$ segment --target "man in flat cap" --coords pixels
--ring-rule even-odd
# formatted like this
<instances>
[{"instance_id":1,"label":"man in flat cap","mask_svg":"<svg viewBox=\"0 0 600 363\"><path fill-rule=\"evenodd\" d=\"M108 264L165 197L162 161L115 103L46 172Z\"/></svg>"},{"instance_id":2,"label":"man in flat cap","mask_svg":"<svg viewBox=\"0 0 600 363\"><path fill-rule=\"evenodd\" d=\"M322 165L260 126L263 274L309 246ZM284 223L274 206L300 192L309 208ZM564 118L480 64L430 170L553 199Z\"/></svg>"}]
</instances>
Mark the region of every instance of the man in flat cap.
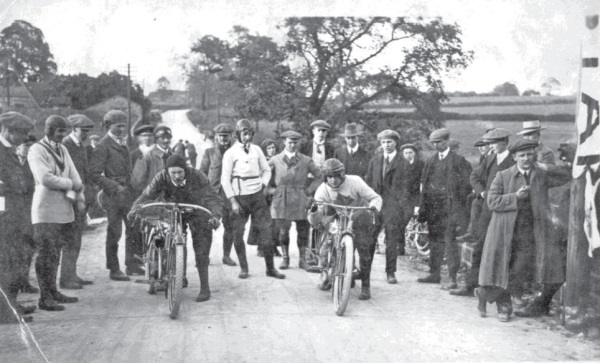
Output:
<instances>
[{"instance_id":1,"label":"man in flat cap","mask_svg":"<svg viewBox=\"0 0 600 363\"><path fill-rule=\"evenodd\" d=\"M479 276L479 287L475 291L479 299L478 310L482 317L486 315L486 303L496 302L498 311L498 319L504 322L508 321L512 312L511 294L521 295L525 284L535 282L543 284L544 288L541 295L525 313L547 313L552 297L564 281L565 277L564 261L560 252L560 242L552 234L553 227L550 217L551 210L548 199L548 189L567 183L572 179L568 168L544 164L536 162L536 149L538 142L531 140L518 140L508 148L516 164L511 167L496 174L486 197L488 207L493 212L485 240Z\"/></svg>"},{"instance_id":2,"label":"man in flat cap","mask_svg":"<svg viewBox=\"0 0 600 363\"><path fill-rule=\"evenodd\" d=\"M161 125L153 129L153 136L150 138L156 142L146 153L142 155L133 168L131 176L131 184L136 195L139 196L159 172L163 170L166 164L166 161L172 154L170 147L172 136L171 128Z\"/></svg>"},{"instance_id":3,"label":"man in flat cap","mask_svg":"<svg viewBox=\"0 0 600 363\"><path fill-rule=\"evenodd\" d=\"M335 150L333 146L325 140L331 128L329 124L323 120L316 120L310 124L311 130L313 137L311 141L304 143L300 149L301 153L312 158L316 166L320 168L326 159L332 158Z\"/></svg>"},{"instance_id":4,"label":"man in flat cap","mask_svg":"<svg viewBox=\"0 0 600 363\"><path fill-rule=\"evenodd\" d=\"M75 235L75 208L81 213L85 208L85 201L83 193L84 185L66 147L60 143L67 135L70 126L64 117L56 115L50 115L45 123L45 136L42 140L31 147L28 158L36 185L32 205L32 222L34 226L34 236L38 249L38 255L36 261L35 268L40 288L39 308L50 311L57 311L64 310L62 303L72 303L77 302L79 298L66 296L58 291L56 282L61 250L64 246L73 246Z\"/></svg>"},{"instance_id":5,"label":"man in flat cap","mask_svg":"<svg viewBox=\"0 0 600 363\"><path fill-rule=\"evenodd\" d=\"M446 129L437 129L430 134L429 140L436 149L436 153L427 160L423 170L421 181L422 191L418 217L419 222L428 222L430 256L429 263L430 271L428 276L416 280L422 283L437 283L441 281L440 270L445 255L450 280L448 288L457 288L456 278L460 263L458 247L455 241L457 234L464 234L466 230L468 221L468 214L466 200L471 190L469 183L469 176L472 170L470 163L463 157L450 150L449 143L450 132Z\"/></svg>"},{"instance_id":6,"label":"man in flat cap","mask_svg":"<svg viewBox=\"0 0 600 363\"><path fill-rule=\"evenodd\" d=\"M240 263L241 271L238 277L244 279L249 276L248 263L246 257L246 252L243 238L246 224L250 216L260 232L260 241L263 245L263 250L266 267L266 276L282 279L286 276L275 269L273 257L275 248L271 235L272 221L265 197L265 191L271 179L271 169L260 147L251 143L254 133L254 127L248 119L241 119L236 124L236 134L237 142L223 154L221 184L224 192L231 204L234 246Z\"/></svg>"},{"instance_id":7,"label":"man in flat cap","mask_svg":"<svg viewBox=\"0 0 600 363\"><path fill-rule=\"evenodd\" d=\"M420 191L420 184L422 171L425 163L418 156L418 149L416 145L410 143L400 146L400 152L405 160L403 174L404 182L402 202L403 208L403 220L400 226L406 226L414 214L415 207L419 207ZM405 246L405 234L402 233L400 245ZM402 249L399 249L399 253L401 253Z\"/></svg>"},{"instance_id":8,"label":"man in flat cap","mask_svg":"<svg viewBox=\"0 0 600 363\"><path fill-rule=\"evenodd\" d=\"M93 188L88 177L88 159L87 150L83 143L85 142L91 129L95 126L94 122L86 116L81 114L70 115L67 119L73 131L62 140L62 144L66 147L84 186L84 194L86 198L86 202L94 198ZM81 211L75 208L74 237L65 244L62 251L60 282L60 287L64 289L81 289L83 285L90 285L92 282L80 278L77 273L77 262L81 248L82 237L86 222L86 209Z\"/></svg>"},{"instance_id":9,"label":"man in flat cap","mask_svg":"<svg viewBox=\"0 0 600 363\"><path fill-rule=\"evenodd\" d=\"M215 141L215 146L206 149L201 160L200 170L207 175L212 187L217 191L224 201L222 215L222 222L224 230L223 237L223 251L222 264L229 266L237 266L236 262L230 257L231 250L233 245L233 228L231 212L231 205L221 185L222 163L223 156L230 147L232 142L231 137L234 131L233 127L225 123L221 123L214 127Z\"/></svg>"},{"instance_id":10,"label":"man in flat cap","mask_svg":"<svg viewBox=\"0 0 600 363\"><path fill-rule=\"evenodd\" d=\"M34 190L34 182L27 163L24 168L16 152L16 147L20 145L27 140L29 132L35 127L30 118L17 112L8 112L0 114L0 238L0 287L9 300L0 299L0 323L16 323L21 319L21 314L34 312L35 307L18 307L16 300L18 292L23 288L23 271L25 267L29 268L28 257L32 255L35 247L31 243L31 238L33 231L31 220L31 200ZM28 316L22 319L26 321L31 321L32 317ZM13 315L12 309L17 309L18 316Z\"/></svg>"},{"instance_id":11,"label":"man in flat cap","mask_svg":"<svg viewBox=\"0 0 600 363\"><path fill-rule=\"evenodd\" d=\"M404 254L403 238L405 225L402 227L403 217L403 210L402 199L404 195L405 180L403 172L405 160L396 150L401 136L394 130L384 130L378 134L378 139L382 148L383 153L374 157L370 161L366 179L367 184L382 198L383 202L381 210L382 226L385 231L386 257L386 267L387 283L396 284L397 258L399 253Z\"/></svg>"},{"instance_id":12,"label":"man in flat cap","mask_svg":"<svg viewBox=\"0 0 600 363\"><path fill-rule=\"evenodd\" d=\"M286 270L289 266L289 245L290 241L289 232L292 222L295 222L297 233L297 244L299 252L299 267L305 270L309 269L305 258L308 241L309 225L304 207L308 205L310 197L321 182L320 178L321 172L310 157L297 152L299 139L303 136L299 133L294 131L286 131L280 135L284 140L284 150L270 159L268 163L274 176L273 183L275 187L270 187L269 192L273 197L270 208L271 217L278 227L279 231L279 239L282 249L283 260L279 268ZM309 173L313 175L312 183L308 177Z\"/></svg>"},{"instance_id":13,"label":"man in flat cap","mask_svg":"<svg viewBox=\"0 0 600 363\"><path fill-rule=\"evenodd\" d=\"M365 148L359 145L358 138L363 132L358 129L357 124L353 123L350 123L345 125L344 133L340 136L345 137L346 145L335 150L333 157L339 160L345 165L346 175L358 175L364 180L366 176L371 155Z\"/></svg>"},{"instance_id":14,"label":"man in flat cap","mask_svg":"<svg viewBox=\"0 0 600 363\"><path fill-rule=\"evenodd\" d=\"M134 257L136 253L141 255L143 249L140 242L137 246L132 236L132 229L127 220L127 214L132 204L134 195L130 182L132 168L129 150L127 143L127 116L122 110L110 110L104 117L104 124L108 132L99 142L92 154L89 171L89 178L104 191L104 207L107 213L108 222L106 240L106 268L110 271L109 278L116 281L128 281L131 274L145 274L139 263ZM125 262L127 275L121 271L118 256L118 243L122 234L123 223L125 223Z\"/></svg>"},{"instance_id":15,"label":"man in flat cap","mask_svg":"<svg viewBox=\"0 0 600 363\"><path fill-rule=\"evenodd\" d=\"M154 144L154 125L142 125L137 127L134 131L134 135L136 138L138 145L139 146L130 153L132 165L133 169L138 161L153 148Z\"/></svg>"},{"instance_id":16,"label":"man in flat cap","mask_svg":"<svg viewBox=\"0 0 600 363\"><path fill-rule=\"evenodd\" d=\"M545 129L541 124L539 120L533 121L527 121L523 122L523 130L518 133L518 135L522 135L524 139L534 141L538 143L538 145L535 149L538 161L542 163L547 164L555 165L555 158L553 150L546 146L541 142L541 130Z\"/></svg>"},{"instance_id":17,"label":"man in flat cap","mask_svg":"<svg viewBox=\"0 0 600 363\"><path fill-rule=\"evenodd\" d=\"M448 143L448 145L451 151L455 152L453 153L458 153L458 151L460 148L460 141L459 141L455 139L450 139Z\"/></svg>"},{"instance_id":18,"label":"man in flat cap","mask_svg":"<svg viewBox=\"0 0 600 363\"><path fill-rule=\"evenodd\" d=\"M186 139L184 143L186 150L187 154L190 165L194 168L196 168L197 156L198 156L195 145L187 140Z\"/></svg>"},{"instance_id":19,"label":"man in flat cap","mask_svg":"<svg viewBox=\"0 0 600 363\"><path fill-rule=\"evenodd\" d=\"M487 199L492 182L498 173L511 167L515 164L514 160L509 154L508 148L509 138L512 135L511 131L501 128L497 128L489 131L483 136L483 141L489 144L494 152L488 154L480 165L473 170L470 176L470 182L475 194L483 201L482 210L477 219L473 220L473 232L474 238L469 239L465 237L456 239L463 241L474 242L471 268L467 273L465 277L465 286L458 290L451 291L450 294L460 296L473 296L473 291L478 285L479 268L481 263L481 257L486 235L492 214L488 206Z\"/></svg>"}]
</instances>

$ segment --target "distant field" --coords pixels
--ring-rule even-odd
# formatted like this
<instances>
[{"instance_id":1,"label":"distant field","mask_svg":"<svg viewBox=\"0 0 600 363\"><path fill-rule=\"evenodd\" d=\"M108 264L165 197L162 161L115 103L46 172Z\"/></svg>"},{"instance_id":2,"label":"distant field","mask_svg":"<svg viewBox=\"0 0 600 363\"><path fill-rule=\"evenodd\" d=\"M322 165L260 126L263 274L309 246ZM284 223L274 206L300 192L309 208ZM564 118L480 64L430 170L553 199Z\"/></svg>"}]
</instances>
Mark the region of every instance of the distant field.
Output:
<instances>
[{"instance_id":1,"label":"distant field","mask_svg":"<svg viewBox=\"0 0 600 363\"><path fill-rule=\"evenodd\" d=\"M575 103L555 104L543 104L517 105L497 105L479 106L457 107L450 107L444 106L441 108L443 112L450 112L462 114L533 114L540 115L563 114L575 114ZM386 108L376 109L380 112L393 112L406 113L413 112L415 108L409 107L398 107L396 108Z\"/></svg>"},{"instance_id":2,"label":"distant field","mask_svg":"<svg viewBox=\"0 0 600 363\"><path fill-rule=\"evenodd\" d=\"M513 136L511 136L511 141L522 137L515 134L522 130L522 122L505 121L501 122L476 121L450 120L446 122L446 126L451 132L451 137L461 142L461 148L458 152L466 157L471 163L477 163L479 156L478 150L472 146L474 142L485 133L485 130L494 127L499 127L507 129L513 132ZM576 132L575 123L570 124L558 122L547 122L542 125L547 129L542 131L542 142L547 146L554 150L557 158L558 156L557 150L561 142L572 141L576 140Z\"/></svg>"},{"instance_id":3,"label":"distant field","mask_svg":"<svg viewBox=\"0 0 600 363\"><path fill-rule=\"evenodd\" d=\"M489 105L501 105L505 106L524 105L557 104L573 104L577 101L574 96L534 96L530 97L522 96L492 96L488 97L475 96L471 97L451 97L442 104L446 107L463 107ZM372 106L373 109L396 108L413 108L412 104L380 104Z\"/></svg>"}]
</instances>

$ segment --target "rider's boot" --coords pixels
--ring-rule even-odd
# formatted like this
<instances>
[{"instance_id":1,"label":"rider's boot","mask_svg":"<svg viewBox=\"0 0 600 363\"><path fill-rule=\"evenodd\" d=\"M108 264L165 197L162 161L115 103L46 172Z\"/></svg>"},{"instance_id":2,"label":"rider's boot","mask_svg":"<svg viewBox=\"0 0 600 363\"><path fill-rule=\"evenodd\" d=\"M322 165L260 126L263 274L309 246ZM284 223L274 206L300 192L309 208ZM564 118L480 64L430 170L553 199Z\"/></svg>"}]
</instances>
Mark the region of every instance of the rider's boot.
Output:
<instances>
[{"instance_id":1,"label":"rider's boot","mask_svg":"<svg viewBox=\"0 0 600 363\"><path fill-rule=\"evenodd\" d=\"M248 264L247 259L245 247L243 244L240 246L234 245L240 266L241 270L238 276L241 280L242 279L248 278L249 274Z\"/></svg>"},{"instance_id":2,"label":"rider's boot","mask_svg":"<svg viewBox=\"0 0 600 363\"><path fill-rule=\"evenodd\" d=\"M211 295L209 283L208 268L208 261L203 261L198 269L199 276L200 282L200 291L196 299L197 302L203 302L209 300Z\"/></svg>"},{"instance_id":3,"label":"rider's boot","mask_svg":"<svg viewBox=\"0 0 600 363\"><path fill-rule=\"evenodd\" d=\"M285 275L281 273L275 269L274 264L273 254L273 250L269 251L268 252L265 248L265 258L264 256L266 267L266 275L269 277L273 277L279 279L285 279Z\"/></svg>"},{"instance_id":4,"label":"rider's boot","mask_svg":"<svg viewBox=\"0 0 600 363\"><path fill-rule=\"evenodd\" d=\"M283 258L281 263L279 267L281 269L288 269L289 267L289 260L290 262L289 253L289 245L282 245L282 254Z\"/></svg>"},{"instance_id":5,"label":"rider's boot","mask_svg":"<svg viewBox=\"0 0 600 363\"><path fill-rule=\"evenodd\" d=\"M369 300L371 297L370 292L370 288L368 287L364 287L364 285L361 289L361 292L359 296L359 300Z\"/></svg>"},{"instance_id":6,"label":"rider's boot","mask_svg":"<svg viewBox=\"0 0 600 363\"><path fill-rule=\"evenodd\" d=\"M309 266L309 265L306 260L306 251L307 247L299 247L299 268L303 269L304 270L308 270Z\"/></svg>"}]
</instances>

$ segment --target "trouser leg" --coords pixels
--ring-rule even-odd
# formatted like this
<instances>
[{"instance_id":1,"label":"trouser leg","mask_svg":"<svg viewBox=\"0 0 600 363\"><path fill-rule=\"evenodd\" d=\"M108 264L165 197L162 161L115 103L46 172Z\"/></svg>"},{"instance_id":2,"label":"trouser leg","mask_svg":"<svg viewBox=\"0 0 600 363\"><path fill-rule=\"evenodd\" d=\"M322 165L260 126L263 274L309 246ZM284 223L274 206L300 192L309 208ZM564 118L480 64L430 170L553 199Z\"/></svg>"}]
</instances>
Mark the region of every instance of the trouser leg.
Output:
<instances>
[{"instance_id":1,"label":"trouser leg","mask_svg":"<svg viewBox=\"0 0 600 363\"><path fill-rule=\"evenodd\" d=\"M397 268L398 246L400 242L400 232L397 221L387 221L384 225L385 232L386 236L385 238L386 242L386 265L385 270L387 274L394 273L396 272Z\"/></svg>"},{"instance_id":2,"label":"trouser leg","mask_svg":"<svg viewBox=\"0 0 600 363\"><path fill-rule=\"evenodd\" d=\"M64 237L71 238L68 234L71 226L59 224L47 223L41 223L34 226L35 232L35 237L39 250L36 262L36 273L38 280L42 300L53 297L57 291L56 280L60 257L61 241Z\"/></svg>"},{"instance_id":3,"label":"trouser leg","mask_svg":"<svg viewBox=\"0 0 600 363\"><path fill-rule=\"evenodd\" d=\"M431 243L430 241L429 245L430 253L429 258L429 262L430 274L439 276L441 271L441 266L443 261L444 251L445 245L441 243Z\"/></svg>"},{"instance_id":4,"label":"trouser leg","mask_svg":"<svg viewBox=\"0 0 600 363\"><path fill-rule=\"evenodd\" d=\"M229 257L230 255L234 240L233 225L232 218L230 214L230 209L224 209L224 211L222 219L222 223L224 231L223 236L223 257Z\"/></svg>"},{"instance_id":5,"label":"trouser leg","mask_svg":"<svg viewBox=\"0 0 600 363\"><path fill-rule=\"evenodd\" d=\"M141 262L135 258L135 255L141 256L143 253L142 243L141 239L134 238L134 229L127 219L127 214L129 210L126 208L120 208L120 217L122 221L125 225L125 263L127 267L135 267L140 266Z\"/></svg>"},{"instance_id":6,"label":"trouser leg","mask_svg":"<svg viewBox=\"0 0 600 363\"><path fill-rule=\"evenodd\" d=\"M190 229L192 234L192 239L195 256L195 260L199 275L201 291L209 292L210 291L208 270L210 251L212 243L212 231L210 227L204 223L199 218L195 217L189 222Z\"/></svg>"},{"instance_id":7,"label":"trouser leg","mask_svg":"<svg viewBox=\"0 0 600 363\"><path fill-rule=\"evenodd\" d=\"M112 271L116 271L120 269L118 254L118 244L122 234L122 220L118 208L114 206L106 205L107 219L106 251L106 268Z\"/></svg>"},{"instance_id":8,"label":"trouser leg","mask_svg":"<svg viewBox=\"0 0 600 363\"><path fill-rule=\"evenodd\" d=\"M245 228L248 218L249 214L242 208L239 215L231 215L232 227L232 236L234 248L242 271L248 271L248 264L246 256L246 251L244 242L243 237Z\"/></svg>"},{"instance_id":9,"label":"trouser leg","mask_svg":"<svg viewBox=\"0 0 600 363\"><path fill-rule=\"evenodd\" d=\"M76 281L77 279L77 270L76 266L81 247L83 229L85 225L85 212L81 212L75 211L75 222L73 223L72 234L72 238L66 240L62 249L62 256L60 268L61 268L61 273L60 278L61 282Z\"/></svg>"},{"instance_id":10,"label":"trouser leg","mask_svg":"<svg viewBox=\"0 0 600 363\"><path fill-rule=\"evenodd\" d=\"M448 269L449 276L452 282L456 282L457 275L460 265L460 252L458 246L456 242L456 236L457 224L453 220L453 218L449 217L447 226L444 232L445 256Z\"/></svg>"}]
</instances>

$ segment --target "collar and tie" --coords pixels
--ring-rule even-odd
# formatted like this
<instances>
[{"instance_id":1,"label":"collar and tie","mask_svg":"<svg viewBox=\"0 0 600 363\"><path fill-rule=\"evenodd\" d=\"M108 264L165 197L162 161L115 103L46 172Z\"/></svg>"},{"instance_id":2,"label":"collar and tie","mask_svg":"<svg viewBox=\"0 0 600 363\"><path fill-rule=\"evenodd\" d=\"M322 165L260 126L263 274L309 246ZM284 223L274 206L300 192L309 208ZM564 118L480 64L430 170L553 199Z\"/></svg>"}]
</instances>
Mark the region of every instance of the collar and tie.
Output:
<instances>
[{"instance_id":1,"label":"collar and tie","mask_svg":"<svg viewBox=\"0 0 600 363\"><path fill-rule=\"evenodd\" d=\"M250 144L251 143L246 143L248 144L244 144L243 148L245 153L248 154L249 154Z\"/></svg>"},{"instance_id":2,"label":"collar and tie","mask_svg":"<svg viewBox=\"0 0 600 363\"><path fill-rule=\"evenodd\" d=\"M390 162L390 158L389 155L384 158L383 169L383 176L385 177L387 170L389 167Z\"/></svg>"}]
</instances>

